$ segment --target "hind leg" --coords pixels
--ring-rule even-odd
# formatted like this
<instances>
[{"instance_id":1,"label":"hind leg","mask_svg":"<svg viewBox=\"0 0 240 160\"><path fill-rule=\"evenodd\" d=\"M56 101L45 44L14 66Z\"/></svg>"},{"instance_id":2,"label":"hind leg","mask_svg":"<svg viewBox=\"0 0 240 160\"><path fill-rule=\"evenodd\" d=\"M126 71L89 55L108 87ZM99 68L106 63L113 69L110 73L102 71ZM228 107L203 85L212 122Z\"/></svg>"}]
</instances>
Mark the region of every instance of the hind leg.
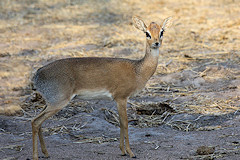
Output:
<instances>
[{"instance_id":1,"label":"hind leg","mask_svg":"<svg viewBox=\"0 0 240 160\"><path fill-rule=\"evenodd\" d=\"M43 137L42 131L42 127L40 125L38 134L39 138L42 152L43 153L45 157L49 157L48 151L47 151L45 143Z\"/></svg>"},{"instance_id":2,"label":"hind leg","mask_svg":"<svg viewBox=\"0 0 240 160\"><path fill-rule=\"evenodd\" d=\"M40 124L38 132L38 134L40 142L42 153L43 153L45 157L49 157L48 151L47 151L45 143L43 137L42 130L42 126L41 128L42 124ZM45 107L42 112L46 109Z\"/></svg>"},{"instance_id":3,"label":"hind leg","mask_svg":"<svg viewBox=\"0 0 240 160\"><path fill-rule=\"evenodd\" d=\"M33 149L33 160L38 160L38 152L37 145L38 147L37 140L38 135L39 137L40 143L42 151L47 158L49 156L47 151L45 143L43 138L41 126L44 121L55 114L59 111L67 104L69 100L65 100L60 103L56 105L50 105L42 112L35 118L32 121L32 131Z\"/></svg>"},{"instance_id":4,"label":"hind leg","mask_svg":"<svg viewBox=\"0 0 240 160\"><path fill-rule=\"evenodd\" d=\"M32 133L33 149L33 160L38 160L38 156L37 141L39 128L40 124L38 123L38 119L43 116L44 116L45 112L43 112L45 111L41 112L38 116L33 119L32 120L31 125L32 123Z\"/></svg>"}]
</instances>

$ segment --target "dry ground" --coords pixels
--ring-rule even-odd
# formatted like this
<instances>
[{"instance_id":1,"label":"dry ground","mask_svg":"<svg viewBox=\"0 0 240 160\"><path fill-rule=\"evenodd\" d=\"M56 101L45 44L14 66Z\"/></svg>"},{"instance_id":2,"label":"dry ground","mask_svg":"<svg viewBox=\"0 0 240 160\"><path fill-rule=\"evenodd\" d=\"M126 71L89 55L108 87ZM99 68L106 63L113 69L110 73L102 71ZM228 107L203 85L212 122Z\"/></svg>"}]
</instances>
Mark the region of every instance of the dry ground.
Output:
<instances>
[{"instance_id":1,"label":"dry ground","mask_svg":"<svg viewBox=\"0 0 240 160\"><path fill-rule=\"evenodd\" d=\"M240 142L239 110L240 106L240 41L239 37L240 25L240 2L232 0L215 0L211 1L203 0L185 0L179 1L175 0L161 1L154 0L144 1L137 0L127 1L103 0L54 0L50 1L44 0L0 0L0 114L0 156L4 159L22 159L31 158L31 136L30 119L39 113L44 103L39 96L31 92L30 81L32 73L39 67L51 61L66 57L82 57L93 56L122 57L134 59L141 58L144 53L144 34L134 28L131 21L132 15L139 15L149 24L152 20L161 24L163 19L169 16L174 16L174 26L165 33L157 70L143 91L136 97L129 100L128 109L131 139L133 148L139 159L238 159ZM44 132L52 159L100 159L125 159L129 157L119 157L118 141L119 133L117 113L113 102L105 101L82 101L76 98L62 111L45 123ZM215 147L214 152L202 155L196 150L202 145Z\"/></svg>"}]
</instances>

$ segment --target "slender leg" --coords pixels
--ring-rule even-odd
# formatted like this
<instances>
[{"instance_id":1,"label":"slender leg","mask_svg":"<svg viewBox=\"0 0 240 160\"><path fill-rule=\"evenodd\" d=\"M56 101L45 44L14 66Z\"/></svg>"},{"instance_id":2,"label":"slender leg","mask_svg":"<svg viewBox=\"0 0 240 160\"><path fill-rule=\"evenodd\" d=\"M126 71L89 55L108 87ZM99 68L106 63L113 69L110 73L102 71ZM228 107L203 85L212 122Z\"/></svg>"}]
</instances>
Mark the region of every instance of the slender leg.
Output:
<instances>
[{"instance_id":1,"label":"slender leg","mask_svg":"<svg viewBox=\"0 0 240 160\"><path fill-rule=\"evenodd\" d=\"M42 112L38 115L38 116L33 119L31 125L32 123L32 133L33 149L33 160L38 160L38 154L37 139L39 128L38 126L41 125L37 123L38 119L46 114L45 113L44 111Z\"/></svg>"},{"instance_id":2,"label":"slender leg","mask_svg":"<svg viewBox=\"0 0 240 160\"><path fill-rule=\"evenodd\" d=\"M42 133L41 124L47 119L55 114L59 111L67 104L68 100L66 100L59 104L60 105L49 106L35 118L32 121L32 134L33 144L33 160L38 160L38 157L37 138L39 135L39 138L41 146L42 151L46 157L48 157L48 153L46 147L45 142L44 142Z\"/></svg>"},{"instance_id":3,"label":"slender leg","mask_svg":"<svg viewBox=\"0 0 240 160\"><path fill-rule=\"evenodd\" d=\"M126 154L126 152L124 146L124 127L120 119L120 145L119 146L122 153L122 156L125 156Z\"/></svg>"},{"instance_id":4,"label":"slender leg","mask_svg":"<svg viewBox=\"0 0 240 160\"><path fill-rule=\"evenodd\" d=\"M127 153L131 156L129 157L135 157L135 156L131 150L130 147L128 133L128 126L127 109L127 99L118 99L117 101L116 99L117 105L120 121L120 148L122 152L122 156L123 155L125 154L124 143L124 138L125 140L126 149Z\"/></svg>"},{"instance_id":5,"label":"slender leg","mask_svg":"<svg viewBox=\"0 0 240 160\"><path fill-rule=\"evenodd\" d=\"M47 151L45 143L43 137L42 130L42 126L41 128L42 124L40 124L38 132L38 134L40 142L42 153L43 153L45 157L49 157L48 151ZM43 113L44 111L47 107L46 105L45 107L42 111Z\"/></svg>"},{"instance_id":6,"label":"slender leg","mask_svg":"<svg viewBox=\"0 0 240 160\"><path fill-rule=\"evenodd\" d=\"M39 138L42 152L43 153L45 157L49 157L48 151L47 151L45 143L43 138L42 129L40 125L38 134Z\"/></svg>"},{"instance_id":7,"label":"slender leg","mask_svg":"<svg viewBox=\"0 0 240 160\"><path fill-rule=\"evenodd\" d=\"M48 111L46 110L41 113L40 112L40 116L37 116L32 122L33 139L33 160L38 160L38 156L37 141L37 135L39 135L39 137L41 145L42 151L44 154L44 155L48 157L48 153L44 142L42 133L41 124L47 119L52 116L60 110L61 109L56 109L54 110Z\"/></svg>"}]
</instances>

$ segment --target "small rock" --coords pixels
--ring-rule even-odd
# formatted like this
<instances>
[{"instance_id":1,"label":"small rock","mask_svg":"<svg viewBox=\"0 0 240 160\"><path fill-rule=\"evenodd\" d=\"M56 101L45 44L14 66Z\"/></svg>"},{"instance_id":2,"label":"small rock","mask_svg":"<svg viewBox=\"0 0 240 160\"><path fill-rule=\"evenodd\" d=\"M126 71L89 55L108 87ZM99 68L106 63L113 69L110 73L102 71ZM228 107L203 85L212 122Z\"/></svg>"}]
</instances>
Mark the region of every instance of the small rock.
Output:
<instances>
[{"instance_id":1,"label":"small rock","mask_svg":"<svg viewBox=\"0 0 240 160\"><path fill-rule=\"evenodd\" d=\"M11 56L10 53L6 52L7 53L0 53L0 57L10 57Z\"/></svg>"},{"instance_id":2,"label":"small rock","mask_svg":"<svg viewBox=\"0 0 240 160\"><path fill-rule=\"evenodd\" d=\"M20 53L19 51L19 55L22 56L32 56L37 54L40 52L38 50L30 49L23 49Z\"/></svg>"},{"instance_id":3,"label":"small rock","mask_svg":"<svg viewBox=\"0 0 240 160\"><path fill-rule=\"evenodd\" d=\"M213 154L215 151L215 147L209 146L200 146L199 148L198 146L196 153L199 155L206 155Z\"/></svg>"}]
</instances>

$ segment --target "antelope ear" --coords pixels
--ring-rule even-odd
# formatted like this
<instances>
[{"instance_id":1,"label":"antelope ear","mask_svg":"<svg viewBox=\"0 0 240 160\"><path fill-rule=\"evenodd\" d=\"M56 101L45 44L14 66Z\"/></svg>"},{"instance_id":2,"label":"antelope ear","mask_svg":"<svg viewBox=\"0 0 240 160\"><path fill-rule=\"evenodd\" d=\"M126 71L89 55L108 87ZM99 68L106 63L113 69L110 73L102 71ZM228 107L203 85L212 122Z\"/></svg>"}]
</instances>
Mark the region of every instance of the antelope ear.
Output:
<instances>
[{"instance_id":1,"label":"antelope ear","mask_svg":"<svg viewBox=\"0 0 240 160\"><path fill-rule=\"evenodd\" d=\"M134 26L138 29L144 32L144 34L147 30L147 27L144 22L141 18L137 16L133 16L132 19Z\"/></svg>"},{"instance_id":2,"label":"antelope ear","mask_svg":"<svg viewBox=\"0 0 240 160\"><path fill-rule=\"evenodd\" d=\"M173 18L171 17L169 17L165 19L163 23L162 28L164 31L168 28L172 26Z\"/></svg>"}]
</instances>

